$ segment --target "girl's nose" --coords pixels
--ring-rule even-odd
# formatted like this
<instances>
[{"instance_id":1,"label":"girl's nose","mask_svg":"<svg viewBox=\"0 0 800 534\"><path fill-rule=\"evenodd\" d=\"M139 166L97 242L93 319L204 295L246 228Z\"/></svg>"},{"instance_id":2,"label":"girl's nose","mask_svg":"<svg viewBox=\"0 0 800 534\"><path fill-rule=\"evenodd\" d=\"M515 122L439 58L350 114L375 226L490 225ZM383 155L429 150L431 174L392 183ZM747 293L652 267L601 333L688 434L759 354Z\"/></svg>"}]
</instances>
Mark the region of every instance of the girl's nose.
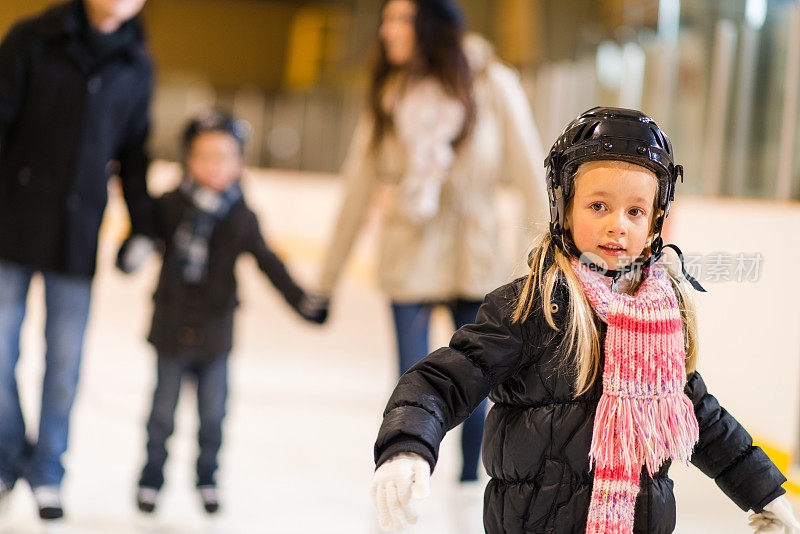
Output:
<instances>
[{"instance_id":1,"label":"girl's nose","mask_svg":"<svg viewBox=\"0 0 800 534\"><path fill-rule=\"evenodd\" d=\"M622 236L626 235L627 231L625 223L625 213L621 211L617 212L612 212L609 216L608 224L606 229L607 233L611 235Z\"/></svg>"}]
</instances>

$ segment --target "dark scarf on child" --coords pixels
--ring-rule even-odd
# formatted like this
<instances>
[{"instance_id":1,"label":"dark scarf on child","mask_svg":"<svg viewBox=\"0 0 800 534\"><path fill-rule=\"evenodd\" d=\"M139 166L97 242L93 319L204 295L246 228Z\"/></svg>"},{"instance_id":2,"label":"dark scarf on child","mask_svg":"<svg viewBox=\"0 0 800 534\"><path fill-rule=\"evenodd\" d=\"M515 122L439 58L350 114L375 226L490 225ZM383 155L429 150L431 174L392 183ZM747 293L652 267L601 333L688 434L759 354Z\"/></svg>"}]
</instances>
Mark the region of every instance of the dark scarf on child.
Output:
<instances>
[{"instance_id":1,"label":"dark scarf on child","mask_svg":"<svg viewBox=\"0 0 800 534\"><path fill-rule=\"evenodd\" d=\"M210 239L217 224L228 214L230 210L243 196L242 191L238 182L232 185L222 192L217 192L197 184L193 180L186 178L179 188L190 202L190 208L186 210L176 229L173 239L184 282L192 284L200 284L206 281Z\"/></svg>"}]
</instances>

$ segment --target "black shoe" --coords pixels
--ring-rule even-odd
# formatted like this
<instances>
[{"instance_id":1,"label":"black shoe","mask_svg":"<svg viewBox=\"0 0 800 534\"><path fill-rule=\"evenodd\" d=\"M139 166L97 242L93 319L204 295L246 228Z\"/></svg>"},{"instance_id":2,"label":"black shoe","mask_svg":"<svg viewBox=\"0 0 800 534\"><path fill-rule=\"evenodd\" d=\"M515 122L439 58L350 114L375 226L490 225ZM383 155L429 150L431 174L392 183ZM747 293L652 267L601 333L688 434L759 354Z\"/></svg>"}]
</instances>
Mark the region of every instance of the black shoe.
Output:
<instances>
[{"instance_id":1,"label":"black shoe","mask_svg":"<svg viewBox=\"0 0 800 534\"><path fill-rule=\"evenodd\" d=\"M46 520L55 520L63 518L63 507L39 507L39 515L41 519Z\"/></svg>"},{"instance_id":2,"label":"black shoe","mask_svg":"<svg viewBox=\"0 0 800 534\"><path fill-rule=\"evenodd\" d=\"M150 487L143 486L139 488L137 495L137 506L140 511L146 513L154 513L156 506L156 501L159 489Z\"/></svg>"},{"instance_id":3,"label":"black shoe","mask_svg":"<svg viewBox=\"0 0 800 534\"><path fill-rule=\"evenodd\" d=\"M216 486L210 485L203 486L198 486L198 489L205 511L210 514L216 513L219 509L219 495Z\"/></svg>"},{"instance_id":4,"label":"black shoe","mask_svg":"<svg viewBox=\"0 0 800 534\"><path fill-rule=\"evenodd\" d=\"M34 495L39 511L40 518L44 520L54 520L62 518L64 514L61 502L60 493L60 488L57 486L40 486L33 490Z\"/></svg>"}]
</instances>

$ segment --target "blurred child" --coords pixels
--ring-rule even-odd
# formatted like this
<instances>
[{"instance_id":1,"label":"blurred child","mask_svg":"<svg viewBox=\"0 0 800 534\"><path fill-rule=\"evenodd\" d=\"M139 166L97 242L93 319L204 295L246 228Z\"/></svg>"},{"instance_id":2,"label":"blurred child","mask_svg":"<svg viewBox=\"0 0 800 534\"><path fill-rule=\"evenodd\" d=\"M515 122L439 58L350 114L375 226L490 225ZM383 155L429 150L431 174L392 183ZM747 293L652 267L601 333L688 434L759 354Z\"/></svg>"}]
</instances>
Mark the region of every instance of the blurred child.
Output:
<instances>
[{"instance_id":1,"label":"blurred child","mask_svg":"<svg viewBox=\"0 0 800 534\"><path fill-rule=\"evenodd\" d=\"M197 461L197 486L206 512L215 513L219 506L215 477L227 396L227 364L232 342L233 316L237 303L234 267L239 254L247 252L254 256L259 266L292 307L307 321L323 324L327 316L327 300L307 294L293 281L282 262L269 248L261 235L255 214L246 206L239 183L242 170L246 134L242 123L223 113L215 112L190 121L183 136L185 177L179 187L157 200L158 237L163 245L163 265L154 298L155 308L148 340L156 347L158 377L148 424L147 461L141 473L137 502L140 511L149 513L154 511L159 490L164 482L163 469L167 456L166 441L173 431L175 410L183 378L190 376L196 380L200 424L198 437L200 452ZM117 265L128 273L137 267L151 247L146 240L136 238L126 241L120 251Z\"/></svg>"},{"instance_id":2,"label":"blurred child","mask_svg":"<svg viewBox=\"0 0 800 534\"><path fill-rule=\"evenodd\" d=\"M474 323L458 330L448 346L431 354L403 375L390 399L375 446L376 469L372 489L381 527L399 529L416 520L413 501L426 495L444 434L465 419L488 395L494 403L487 419L483 440L483 462L491 478L484 500L484 528L487 533L669 534L676 526L674 487L668 475L671 461L690 462L715 481L725 494L743 510L753 510L751 525L758 533L799 527L781 486L785 478L745 430L708 392L697 368L697 329L692 287L703 289L684 272L664 261L661 233L683 167L674 164L671 142L651 119L636 110L593 108L571 122L553 146L547 159L551 227L530 253L530 274L488 293Z\"/></svg>"}]
</instances>

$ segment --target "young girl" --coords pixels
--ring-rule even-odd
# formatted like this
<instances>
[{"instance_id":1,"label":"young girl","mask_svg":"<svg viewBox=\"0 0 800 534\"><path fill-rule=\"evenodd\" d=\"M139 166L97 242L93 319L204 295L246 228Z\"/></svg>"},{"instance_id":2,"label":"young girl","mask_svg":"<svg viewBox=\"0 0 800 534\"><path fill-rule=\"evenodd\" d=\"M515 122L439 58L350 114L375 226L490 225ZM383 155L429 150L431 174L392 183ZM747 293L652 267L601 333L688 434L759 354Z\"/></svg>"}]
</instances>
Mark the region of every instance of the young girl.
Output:
<instances>
[{"instance_id":1,"label":"young girl","mask_svg":"<svg viewBox=\"0 0 800 534\"><path fill-rule=\"evenodd\" d=\"M531 273L486 295L475 324L458 329L449 346L432 353L402 377L388 403L375 447L376 471L371 488L382 528L400 529L416 519L412 498L426 497L441 438L489 395L494 404L487 418L483 442L484 464L491 478L485 494L484 526L487 533L670 533L675 527L675 503L668 471L672 459L697 465L743 510L755 510L751 523L756 529L799 527L783 494L784 477L744 429L708 392L695 368L698 342L691 288L701 286L661 259L664 248L660 235L682 167L674 164L671 143L653 121L638 111L597 107L574 119L554 145L546 161L551 209L551 227L530 254Z\"/></svg>"},{"instance_id":2,"label":"young girl","mask_svg":"<svg viewBox=\"0 0 800 534\"><path fill-rule=\"evenodd\" d=\"M254 256L259 266L291 306L306 320L316 323L325 322L328 303L305 292L294 282L281 261L267 246L259 230L256 216L245 204L239 181L243 168L242 155L246 138L240 123L225 113L214 112L190 121L183 137L185 177L180 187L157 200L158 234L164 246L164 258L157 290L154 296L155 306L149 340L158 351L157 382L148 424L147 461L140 476L137 503L140 511L154 512L158 493L164 481L163 470L167 455L166 442L173 430L174 414L184 378L195 378L200 421L198 437L197 486L206 511L213 514L219 507L215 478L227 395L227 363L232 341L234 311L238 303L234 268L237 257L246 252ZM119 264L128 273L141 261L141 244L130 240L120 249Z\"/></svg>"}]
</instances>

